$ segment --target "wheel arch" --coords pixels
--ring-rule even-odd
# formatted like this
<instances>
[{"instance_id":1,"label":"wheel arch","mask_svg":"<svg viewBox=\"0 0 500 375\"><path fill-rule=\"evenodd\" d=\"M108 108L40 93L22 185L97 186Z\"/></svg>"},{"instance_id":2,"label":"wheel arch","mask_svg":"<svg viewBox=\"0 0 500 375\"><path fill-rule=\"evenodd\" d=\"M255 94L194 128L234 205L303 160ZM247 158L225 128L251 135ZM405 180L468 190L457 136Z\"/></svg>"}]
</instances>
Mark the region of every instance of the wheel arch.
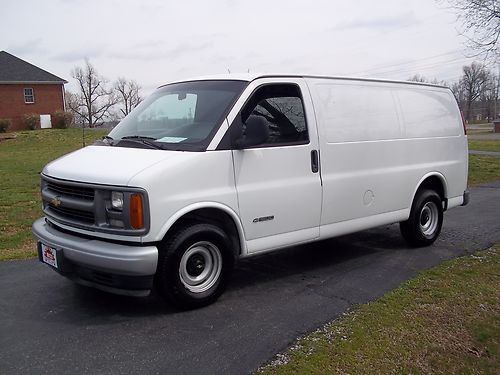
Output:
<instances>
[{"instance_id":1,"label":"wheel arch","mask_svg":"<svg viewBox=\"0 0 500 375\"><path fill-rule=\"evenodd\" d=\"M414 190L412 197L411 204L412 205L418 192L421 190L426 189L434 190L438 194L445 205L443 210L446 210L447 202L448 191L447 187L446 178L441 173L437 172L429 172L421 178L419 182Z\"/></svg>"},{"instance_id":2,"label":"wheel arch","mask_svg":"<svg viewBox=\"0 0 500 375\"><path fill-rule=\"evenodd\" d=\"M167 236L182 222L191 221L201 222L214 224L222 228L229 236L235 248L235 256L238 257L247 252L243 227L239 217L235 211L226 205L216 202L204 202L202 203L196 203L185 207L179 210L173 215L169 219L162 228L160 237L163 239Z\"/></svg>"}]
</instances>

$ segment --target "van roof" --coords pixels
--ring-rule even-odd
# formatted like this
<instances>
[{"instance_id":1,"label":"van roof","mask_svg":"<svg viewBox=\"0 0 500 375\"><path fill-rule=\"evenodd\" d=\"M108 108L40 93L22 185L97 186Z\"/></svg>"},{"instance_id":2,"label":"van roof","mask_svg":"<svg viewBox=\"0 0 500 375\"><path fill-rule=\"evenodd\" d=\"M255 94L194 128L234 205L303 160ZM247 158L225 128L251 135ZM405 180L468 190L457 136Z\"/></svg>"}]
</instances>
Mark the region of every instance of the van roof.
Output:
<instances>
[{"instance_id":1,"label":"van roof","mask_svg":"<svg viewBox=\"0 0 500 375\"><path fill-rule=\"evenodd\" d=\"M235 80L251 82L252 81L261 78L315 78L326 79L345 80L349 81L351 80L371 82L378 82L402 84L409 84L421 86L426 86L449 89L445 86L436 84L399 80L391 80L378 78L339 76L328 76L304 74L281 74L259 73L227 73L225 74L220 74L194 77L187 79L179 79L168 83L175 83L191 81L216 80Z\"/></svg>"}]
</instances>

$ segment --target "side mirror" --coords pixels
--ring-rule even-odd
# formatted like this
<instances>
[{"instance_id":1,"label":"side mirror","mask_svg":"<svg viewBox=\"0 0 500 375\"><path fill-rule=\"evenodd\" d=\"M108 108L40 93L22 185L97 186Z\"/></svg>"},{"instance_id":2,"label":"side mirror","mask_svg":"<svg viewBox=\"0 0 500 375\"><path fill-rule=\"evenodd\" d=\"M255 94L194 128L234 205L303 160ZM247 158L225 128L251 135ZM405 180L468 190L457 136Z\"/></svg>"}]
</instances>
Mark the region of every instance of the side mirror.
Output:
<instances>
[{"instance_id":1,"label":"side mirror","mask_svg":"<svg viewBox=\"0 0 500 375\"><path fill-rule=\"evenodd\" d=\"M266 120L259 116L250 116L245 123L245 129L242 136L236 140L234 145L236 149L242 149L258 145L264 143L267 139L269 135L269 128Z\"/></svg>"}]
</instances>

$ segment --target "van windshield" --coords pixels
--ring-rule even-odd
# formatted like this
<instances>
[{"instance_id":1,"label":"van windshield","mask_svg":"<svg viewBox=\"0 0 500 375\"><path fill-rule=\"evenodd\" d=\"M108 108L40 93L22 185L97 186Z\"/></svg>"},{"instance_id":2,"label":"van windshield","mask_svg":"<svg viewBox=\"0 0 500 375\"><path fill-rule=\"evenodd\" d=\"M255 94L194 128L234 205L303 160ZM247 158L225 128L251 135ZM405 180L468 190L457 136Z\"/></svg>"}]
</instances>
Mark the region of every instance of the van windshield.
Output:
<instances>
[{"instance_id":1,"label":"van windshield","mask_svg":"<svg viewBox=\"0 0 500 375\"><path fill-rule=\"evenodd\" d=\"M161 87L139 105L112 130L107 138L112 145L126 147L135 147L138 142L153 148L184 151L204 151L207 147L234 103L248 83L243 81L229 80L196 81L171 84Z\"/></svg>"}]
</instances>

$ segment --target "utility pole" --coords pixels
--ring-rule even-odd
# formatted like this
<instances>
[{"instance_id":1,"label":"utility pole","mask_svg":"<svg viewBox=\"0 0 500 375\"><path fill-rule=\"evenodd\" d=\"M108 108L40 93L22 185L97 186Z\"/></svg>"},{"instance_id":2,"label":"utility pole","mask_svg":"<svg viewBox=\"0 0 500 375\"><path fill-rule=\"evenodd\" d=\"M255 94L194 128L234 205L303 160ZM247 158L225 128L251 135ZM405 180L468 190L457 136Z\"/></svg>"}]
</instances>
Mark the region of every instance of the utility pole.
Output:
<instances>
[{"instance_id":1,"label":"utility pole","mask_svg":"<svg viewBox=\"0 0 500 375\"><path fill-rule=\"evenodd\" d=\"M497 75L495 92L494 105L494 120L496 120L500 118L499 114L498 116L497 105L500 94L500 63L497 63Z\"/></svg>"},{"instance_id":2,"label":"utility pole","mask_svg":"<svg viewBox=\"0 0 500 375\"><path fill-rule=\"evenodd\" d=\"M84 132L85 127L85 123L86 122L82 121L82 147L85 147L86 146L85 141L85 130Z\"/></svg>"}]
</instances>

